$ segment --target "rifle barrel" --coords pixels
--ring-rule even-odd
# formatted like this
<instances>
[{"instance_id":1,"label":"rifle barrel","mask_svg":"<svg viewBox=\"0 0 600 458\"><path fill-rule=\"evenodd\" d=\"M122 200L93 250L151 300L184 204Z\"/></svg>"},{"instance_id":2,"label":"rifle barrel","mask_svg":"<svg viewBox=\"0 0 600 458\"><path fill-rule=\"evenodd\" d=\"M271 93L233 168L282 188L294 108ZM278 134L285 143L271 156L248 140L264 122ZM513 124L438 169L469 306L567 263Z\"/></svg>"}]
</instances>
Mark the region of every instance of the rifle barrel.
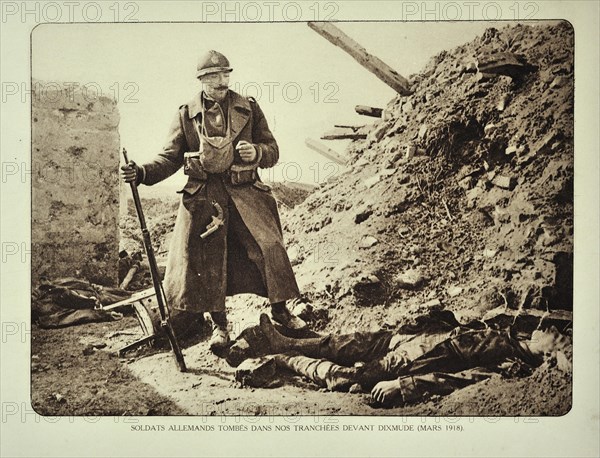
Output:
<instances>
[{"instance_id":1,"label":"rifle barrel","mask_svg":"<svg viewBox=\"0 0 600 458\"><path fill-rule=\"evenodd\" d=\"M151 276L156 295L163 330L167 336L178 366L181 372L186 372L187 370L183 354L177 340L169 319L168 308L166 305L166 299L163 294L162 285L158 271L158 267L151 240L150 234L147 228L139 194L135 180L130 185L136 210L141 227L143 242L149 264ZM125 148L123 148L123 155L127 164L129 164L127 153Z\"/></svg>"}]
</instances>

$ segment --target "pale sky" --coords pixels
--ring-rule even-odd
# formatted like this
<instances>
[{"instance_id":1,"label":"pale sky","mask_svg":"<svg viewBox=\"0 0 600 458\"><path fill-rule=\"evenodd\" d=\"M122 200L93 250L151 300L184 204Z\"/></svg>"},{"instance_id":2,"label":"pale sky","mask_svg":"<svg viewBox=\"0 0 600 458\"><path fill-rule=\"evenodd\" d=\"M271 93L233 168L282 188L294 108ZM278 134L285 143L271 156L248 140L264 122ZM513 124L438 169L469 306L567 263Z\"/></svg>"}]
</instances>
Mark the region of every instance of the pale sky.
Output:
<instances>
[{"instance_id":1,"label":"pale sky","mask_svg":"<svg viewBox=\"0 0 600 458\"><path fill-rule=\"evenodd\" d=\"M195 73L198 57L208 49L215 49L227 55L234 70L231 75L231 88L257 99L280 146L280 166L268 174L262 173L263 179L319 182L337 170L327 166L328 161L304 146L305 137L317 139L336 124L361 125L375 120L353 112L356 104L384 107L396 93L339 48L331 44L303 23L162 23L89 24L45 24L37 27L32 34L32 77L45 81L76 82L89 88L89 97L94 98L96 84L101 86L104 94L117 97L121 120L119 128L122 145L138 163L148 161L161 149L171 121L180 105L191 99L200 89ZM344 32L405 77L420 71L429 59L438 52L470 41L490 26L503 27L506 23L477 22L411 23L392 22L384 23L347 22L337 24ZM161 184L171 189L186 182L181 171ZM347 141L323 141L327 146L343 154Z\"/></svg>"}]
</instances>

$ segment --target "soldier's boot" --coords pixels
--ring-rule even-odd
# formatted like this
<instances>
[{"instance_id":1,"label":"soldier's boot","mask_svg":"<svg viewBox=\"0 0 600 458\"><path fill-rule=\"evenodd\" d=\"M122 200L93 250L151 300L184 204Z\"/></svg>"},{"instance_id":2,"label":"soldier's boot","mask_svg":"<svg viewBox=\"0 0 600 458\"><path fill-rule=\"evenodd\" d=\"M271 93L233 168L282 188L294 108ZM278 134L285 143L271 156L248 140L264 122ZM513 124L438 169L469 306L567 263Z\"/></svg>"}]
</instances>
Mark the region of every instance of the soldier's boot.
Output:
<instances>
[{"instance_id":1,"label":"soldier's boot","mask_svg":"<svg viewBox=\"0 0 600 458\"><path fill-rule=\"evenodd\" d=\"M278 366L292 371L309 379L313 382L332 391L348 391L352 385L357 384L356 373L356 369L337 365L329 361L322 359L317 359L295 354L278 354L273 356Z\"/></svg>"},{"instance_id":2,"label":"soldier's boot","mask_svg":"<svg viewBox=\"0 0 600 458\"><path fill-rule=\"evenodd\" d=\"M271 304L271 315L274 321L280 324L286 328L296 331L300 331L307 328L307 323L303 320L297 316L291 313L287 307L285 301L284 301Z\"/></svg>"},{"instance_id":3,"label":"soldier's boot","mask_svg":"<svg viewBox=\"0 0 600 458\"><path fill-rule=\"evenodd\" d=\"M228 345L230 342L226 312L210 312L213 323L213 329L211 338L209 342L209 347L211 351L219 356Z\"/></svg>"},{"instance_id":4,"label":"soldier's boot","mask_svg":"<svg viewBox=\"0 0 600 458\"><path fill-rule=\"evenodd\" d=\"M284 336L277 331L266 314L261 314L259 320L261 330L267 339L273 353L283 353L293 351L300 353L303 355L315 358L319 358L321 353L321 349L326 339L322 337L317 338L297 339Z\"/></svg>"}]
</instances>

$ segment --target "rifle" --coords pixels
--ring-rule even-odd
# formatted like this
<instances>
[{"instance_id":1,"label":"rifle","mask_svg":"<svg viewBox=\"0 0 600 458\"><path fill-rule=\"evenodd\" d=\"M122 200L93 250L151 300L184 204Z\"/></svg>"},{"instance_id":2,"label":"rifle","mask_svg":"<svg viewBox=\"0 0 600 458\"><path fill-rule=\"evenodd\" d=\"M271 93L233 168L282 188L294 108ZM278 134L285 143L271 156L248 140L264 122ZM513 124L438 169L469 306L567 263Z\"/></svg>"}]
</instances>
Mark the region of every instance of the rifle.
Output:
<instances>
[{"instance_id":1,"label":"rifle","mask_svg":"<svg viewBox=\"0 0 600 458\"><path fill-rule=\"evenodd\" d=\"M178 343L169 318L169 311L166 302L161 280L159 275L157 263L152 245L150 235L147 229L136 182L130 182L133 198L141 228L143 238L143 242L149 265L159 311L161 322L161 326L168 339L180 371L185 373L187 370L183 355ZM127 153L125 148L123 148L123 155L126 163L129 164Z\"/></svg>"}]
</instances>

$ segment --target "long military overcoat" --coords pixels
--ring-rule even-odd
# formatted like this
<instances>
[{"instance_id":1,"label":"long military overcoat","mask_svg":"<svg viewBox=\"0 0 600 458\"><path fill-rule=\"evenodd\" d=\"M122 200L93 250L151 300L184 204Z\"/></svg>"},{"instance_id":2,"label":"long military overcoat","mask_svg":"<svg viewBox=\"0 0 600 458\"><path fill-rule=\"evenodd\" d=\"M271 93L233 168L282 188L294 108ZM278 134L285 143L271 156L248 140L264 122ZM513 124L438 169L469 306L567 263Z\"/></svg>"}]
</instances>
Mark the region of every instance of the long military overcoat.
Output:
<instances>
[{"instance_id":1,"label":"long military overcoat","mask_svg":"<svg viewBox=\"0 0 600 458\"><path fill-rule=\"evenodd\" d=\"M227 172L222 174L206 174L200 177L188 177L188 182L181 191L182 197L170 246L164 285L166 298L170 306L180 310L199 312L225 310L225 296L243 293L252 293L267 297L272 304L299 296L298 287L284 245L281 225L276 202L268 186L260 181L233 186ZM199 136L194 121L201 122L203 97L199 94L186 105L181 106L171 126L169 135L163 150L154 161L144 165L143 184L152 185L170 176L184 165L184 152L199 152ZM234 148L241 139L253 144L257 151L256 167L267 168L275 165L279 157L279 150L262 111L254 99L229 91L228 107ZM244 227L235 228L250 234L250 238L257 248L251 257L237 238L227 237L233 228L229 224L231 203L235 206L237 218L231 218L232 225L241 218ZM225 225L204 239L200 237L216 213L213 201L218 202L224 212ZM244 164L236 151L233 164Z\"/></svg>"}]
</instances>

